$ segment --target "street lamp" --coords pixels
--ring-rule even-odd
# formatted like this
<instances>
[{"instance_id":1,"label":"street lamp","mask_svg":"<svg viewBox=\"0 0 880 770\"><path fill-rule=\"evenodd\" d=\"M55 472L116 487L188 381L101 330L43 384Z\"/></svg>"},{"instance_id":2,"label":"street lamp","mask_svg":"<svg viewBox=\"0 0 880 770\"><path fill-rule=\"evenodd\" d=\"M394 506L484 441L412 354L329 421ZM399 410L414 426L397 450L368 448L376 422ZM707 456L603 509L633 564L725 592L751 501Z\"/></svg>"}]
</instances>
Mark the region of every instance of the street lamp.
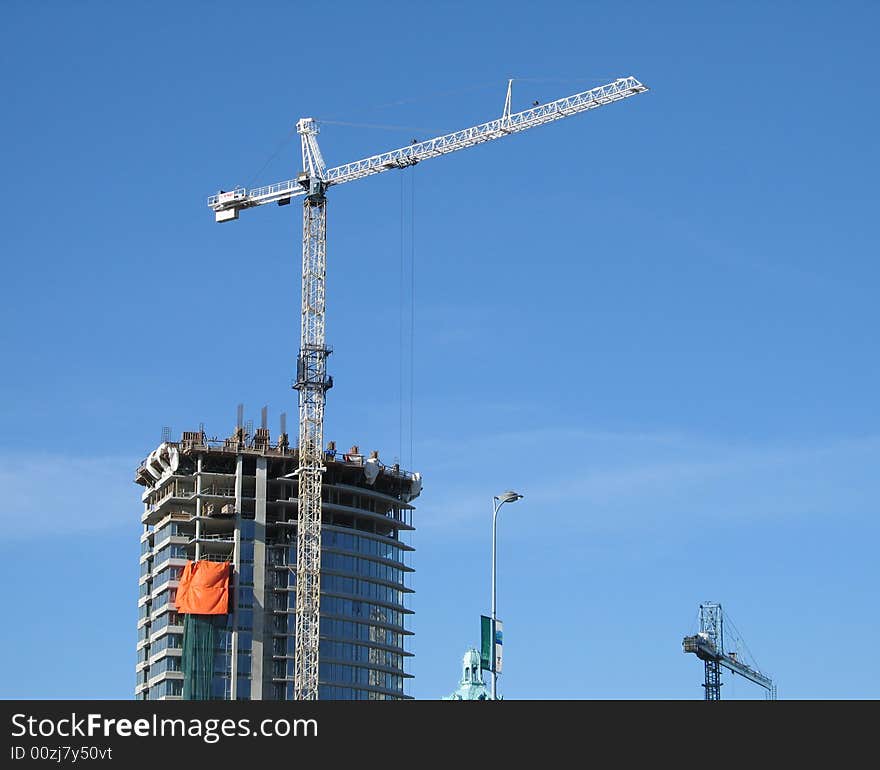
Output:
<instances>
[{"instance_id":1,"label":"street lamp","mask_svg":"<svg viewBox=\"0 0 880 770\"><path fill-rule=\"evenodd\" d=\"M496 548L497 518L499 510L504 503L515 502L524 496L511 489L493 497L492 544L492 582L491 605L491 665L492 685L491 690L492 700L496 699L497 694L496 621Z\"/></svg>"}]
</instances>

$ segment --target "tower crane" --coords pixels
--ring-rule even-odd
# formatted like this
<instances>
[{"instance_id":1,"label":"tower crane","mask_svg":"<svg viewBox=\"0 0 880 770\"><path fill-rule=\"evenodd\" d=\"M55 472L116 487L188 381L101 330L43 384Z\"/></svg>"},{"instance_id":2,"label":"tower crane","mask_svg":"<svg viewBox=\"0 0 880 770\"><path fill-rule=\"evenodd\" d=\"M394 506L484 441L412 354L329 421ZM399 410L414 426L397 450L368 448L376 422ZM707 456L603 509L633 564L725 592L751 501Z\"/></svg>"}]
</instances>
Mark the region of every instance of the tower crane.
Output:
<instances>
[{"instance_id":1,"label":"tower crane","mask_svg":"<svg viewBox=\"0 0 880 770\"><path fill-rule=\"evenodd\" d=\"M318 699L321 535L321 491L323 468L323 418L327 391L333 384L327 373L328 348L325 341L326 218L328 188L408 166L604 106L649 90L639 80L629 75L614 82L518 112L511 112L512 79L509 83L501 118L328 169L317 142L319 130L316 120L309 117L298 120L297 131L301 138L303 170L295 178L253 189L239 188L210 196L207 202L219 223L236 220L242 210L271 203L287 205L296 197L303 197L301 341L294 387L299 395L298 494L295 630L294 697L299 700Z\"/></svg>"},{"instance_id":2,"label":"tower crane","mask_svg":"<svg viewBox=\"0 0 880 770\"><path fill-rule=\"evenodd\" d=\"M738 652L724 652L724 615L720 603L704 602L700 607L700 630L697 634L684 637L682 644L684 653L695 653L705 664L704 699L708 701L720 701L721 675L721 666L741 676L765 689L768 700L777 700L776 686L770 677L739 659Z\"/></svg>"}]
</instances>

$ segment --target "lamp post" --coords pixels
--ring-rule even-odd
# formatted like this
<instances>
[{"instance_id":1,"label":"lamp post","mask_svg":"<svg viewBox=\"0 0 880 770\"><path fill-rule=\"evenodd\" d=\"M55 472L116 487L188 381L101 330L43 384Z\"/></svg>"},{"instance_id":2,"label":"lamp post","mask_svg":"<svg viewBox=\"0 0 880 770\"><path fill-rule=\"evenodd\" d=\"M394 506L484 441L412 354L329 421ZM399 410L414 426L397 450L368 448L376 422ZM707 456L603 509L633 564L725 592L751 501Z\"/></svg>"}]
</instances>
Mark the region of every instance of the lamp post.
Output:
<instances>
[{"instance_id":1,"label":"lamp post","mask_svg":"<svg viewBox=\"0 0 880 770\"><path fill-rule=\"evenodd\" d=\"M491 602L491 663L492 685L491 690L492 700L496 700L497 696L496 619L496 553L497 531L497 519L500 508L504 503L515 502L523 497L520 493L509 490L493 497L492 544L492 569Z\"/></svg>"}]
</instances>

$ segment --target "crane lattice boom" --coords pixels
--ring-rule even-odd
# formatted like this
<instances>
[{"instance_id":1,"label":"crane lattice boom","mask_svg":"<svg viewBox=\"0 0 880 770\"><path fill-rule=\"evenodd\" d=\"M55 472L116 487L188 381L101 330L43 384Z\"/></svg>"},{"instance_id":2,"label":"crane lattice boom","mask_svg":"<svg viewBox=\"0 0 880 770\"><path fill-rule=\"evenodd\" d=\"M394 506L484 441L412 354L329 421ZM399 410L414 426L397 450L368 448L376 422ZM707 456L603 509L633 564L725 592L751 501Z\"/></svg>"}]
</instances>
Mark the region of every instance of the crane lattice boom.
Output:
<instances>
[{"instance_id":1,"label":"crane lattice boom","mask_svg":"<svg viewBox=\"0 0 880 770\"><path fill-rule=\"evenodd\" d=\"M302 119L299 124L300 132L306 127L312 130L311 141L304 140L304 162L305 176L248 190L241 188L208 197L208 205L218 213L218 221L226 221L219 216L221 212L285 201L308 192L302 183L311 176L320 179L328 186L342 184L393 169L403 168L420 162L551 122L627 98L648 91L647 87L635 78L630 76L599 87L516 113L508 114L486 123L325 170L314 136L317 132L312 118Z\"/></svg>"},{"instance_id":2,"label":"crane lattice boom","mask_svg":"<svg viewBox=\"0 0 880 770\"><path fill-rule=\"evenodd\" d=\"M299 393L298 491L294 692L296 699L318 699L319 677L320 568L321 558L321 493L323 466L323 421L326 392L333 384L325 369L329 352L325 338L326 224L326 188L396 169L529 129L643 93L649 89L632 76L596 88L511 114L511 84L509 83L502 117L485 123L340 166L327 169L317 142L318 127L313 118L302 118L296 126L302 143L303 171L297 178L249 190L242 188L221 192L208 198L208 206L214 210L217 222L237 220L240 210L271 203L288 204L293 197L305 196L303 207L301 343L295 387Z\"/></svg>"}]
</instances>

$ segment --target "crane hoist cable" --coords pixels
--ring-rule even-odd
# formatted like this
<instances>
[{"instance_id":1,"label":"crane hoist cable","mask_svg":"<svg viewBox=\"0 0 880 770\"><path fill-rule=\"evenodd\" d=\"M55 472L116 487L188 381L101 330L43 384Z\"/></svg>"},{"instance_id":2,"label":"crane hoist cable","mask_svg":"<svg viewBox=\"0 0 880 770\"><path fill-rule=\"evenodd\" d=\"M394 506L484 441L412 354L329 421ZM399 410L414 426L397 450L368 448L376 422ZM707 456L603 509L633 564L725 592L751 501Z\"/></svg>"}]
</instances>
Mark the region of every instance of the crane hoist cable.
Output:
<instances>
[{"instance_id":1,"label":"crane hoist cable","mask_svg":"<svg viewBox=\"0 0 880 770\"><path fill-rule=\"evenodd\" d=\"M414 166L409 169L410 185L410 309L410 324L409 337L410 341L409 362L410 366L409 379L409 455L408 468L414 468L413 446L414 440L414 376L415 368L414 364L415 348L415 218L415 196L416 170Z\"/></svg>"}]
</instances>

